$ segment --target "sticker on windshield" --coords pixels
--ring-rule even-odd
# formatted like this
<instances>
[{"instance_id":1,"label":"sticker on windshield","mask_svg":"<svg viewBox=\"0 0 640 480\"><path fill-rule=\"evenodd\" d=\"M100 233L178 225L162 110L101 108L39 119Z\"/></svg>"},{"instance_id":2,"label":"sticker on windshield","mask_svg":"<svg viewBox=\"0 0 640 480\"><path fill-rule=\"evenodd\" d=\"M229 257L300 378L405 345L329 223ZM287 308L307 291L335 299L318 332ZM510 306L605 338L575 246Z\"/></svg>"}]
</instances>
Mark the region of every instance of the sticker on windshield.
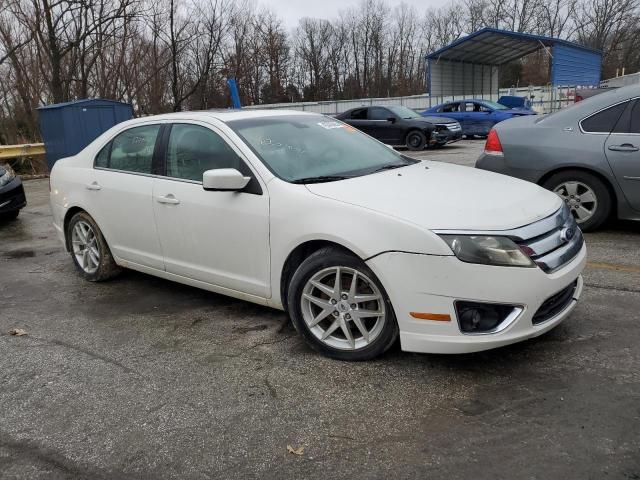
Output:
<instances>
[{"instance_id":1,"label":"sticker on windshield","mask_svg":"<svg viewBox=\"0 0 640 480\"><path fill-rule=\"evenodd\" d=\"M325 122L318 122L317 124L323 128L330 130L333 129L343 128L346 126L343 124L338 122L332 121L327 121Z\"/></svg>"}]
</instances>

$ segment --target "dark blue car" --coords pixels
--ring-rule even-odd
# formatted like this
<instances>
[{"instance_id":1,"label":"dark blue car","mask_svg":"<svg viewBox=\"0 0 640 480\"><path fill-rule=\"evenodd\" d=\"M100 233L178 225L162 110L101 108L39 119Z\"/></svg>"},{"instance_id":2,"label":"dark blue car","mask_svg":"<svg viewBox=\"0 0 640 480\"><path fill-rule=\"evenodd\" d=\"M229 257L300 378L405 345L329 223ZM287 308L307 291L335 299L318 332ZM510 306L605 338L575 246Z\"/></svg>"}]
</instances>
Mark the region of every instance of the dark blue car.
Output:
<instances>
[{"instance_id":1,"label":"dark blue car","mask_svg":"<svg viewBox=\"0 0 640 480\"><path fill-rule=\"evenodd\" d=\"M511 109L505 106L495 102L484 100L470 99L466 100L454 101L439 105L426 110L421 114L424 116L440 116L456 119L461 125L463 134L469 136L477 135L480 136L486 136L494 125L502 121L515 117L527 115L536 115L534 111L526 109Z\"/></svg>"}]
</instances>

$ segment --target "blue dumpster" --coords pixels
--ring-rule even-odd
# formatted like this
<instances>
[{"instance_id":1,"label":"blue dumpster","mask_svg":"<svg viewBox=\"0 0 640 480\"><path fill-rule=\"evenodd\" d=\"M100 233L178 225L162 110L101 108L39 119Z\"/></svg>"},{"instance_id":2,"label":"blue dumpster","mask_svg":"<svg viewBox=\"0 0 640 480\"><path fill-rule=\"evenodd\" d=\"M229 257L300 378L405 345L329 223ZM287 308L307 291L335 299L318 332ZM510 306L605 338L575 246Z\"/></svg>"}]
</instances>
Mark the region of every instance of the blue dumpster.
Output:
<instances>
[{"instance_id":1,"label":"blue dumpster","mask_svg":"<svg viewBox=\"0 0 640 480\"><path fill-rule=\"evenodd\" d=\"M47 161L50 170L58 159L74 155L80 151L101 134L116 124L133 118L133 110L132 105L115 101L102 99L88 99L50 105L38 108L41 133L45 144Z\"/></svg>"}]
</instances>

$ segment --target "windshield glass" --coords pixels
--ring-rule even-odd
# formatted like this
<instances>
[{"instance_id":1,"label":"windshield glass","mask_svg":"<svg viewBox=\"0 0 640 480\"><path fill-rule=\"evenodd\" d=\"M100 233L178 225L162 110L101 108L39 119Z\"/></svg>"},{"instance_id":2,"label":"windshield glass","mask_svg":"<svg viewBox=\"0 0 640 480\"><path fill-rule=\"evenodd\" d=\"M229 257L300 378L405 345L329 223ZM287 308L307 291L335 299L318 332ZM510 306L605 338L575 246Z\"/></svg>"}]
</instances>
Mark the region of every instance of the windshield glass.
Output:
<instances>
[{"instance_id":1,"label":"windshield glass","mask_svg":"<svg viewBox=\"0 0 640 480\"><path fill-rule=\"evenodd\" d=\"M489 107L495 110L498 110L507 109L509 108L505 106L496 102L490 101L484 101L483 103Z\"/></svg>"},{"instance_id":2,"label":"windshield glass","mask_svg":"<svg viewBox=\"0 0 640 480\"><path fill-rule=\"evenodd\" d=\"M230 121L228 125L237 133L271 171L280 178L289 182L307 183L306 178L321 181L338 180L342 178L369 174L379 170L407 165L416 162L402 156L397 152L360 132L355 128L334 119L320 115L287 115Z\"/></svg>"},{"instance_id":3,"label":"windshield glass","mask_svg":"<svg viewBox=\"0 0 640 480\"><path fill-rule=\"evenodd\" d=\"M402 106L392 106L387 108L399 117L403 119L422 118L419 114L412 110L406 107Z\"/></svg>"}]
</instances>

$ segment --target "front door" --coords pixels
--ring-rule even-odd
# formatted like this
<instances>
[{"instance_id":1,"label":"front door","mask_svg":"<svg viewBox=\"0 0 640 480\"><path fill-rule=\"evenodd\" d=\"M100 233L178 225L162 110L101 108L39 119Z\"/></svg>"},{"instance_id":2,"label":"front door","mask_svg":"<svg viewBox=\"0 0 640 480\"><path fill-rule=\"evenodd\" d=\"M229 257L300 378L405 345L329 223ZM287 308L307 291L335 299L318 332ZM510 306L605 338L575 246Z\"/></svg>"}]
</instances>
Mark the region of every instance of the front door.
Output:
<instances>
[{"instance_id":1,"label":"front door","mask_svg":"<svg viewBox=\"0 0 640 480\"><path fill-rule=\"evenodd\" d=\"M626 198L633 208L640 211L640 99L630 103L618 122L614 130L605 142L605 154L617 180L623 191Z\"/></svg>"},{"instance_id":2,"label":"front door","mask_svg":"<svg viewBox=\"0 0 640 480\"><path fill-rule=\"evenodd\" d=\"M371 131L371 135L375 138L385 143L395 145L404 143L404 139L402 137L402 128L399 124L399 120L396 115L386 108L382 107L370 107L368 115Z\"/></svg>"},{"instance_id":3,"label":"front door","mask_svg":"<svg viewBox=\"0 0 640 480\"><path fill-rule=\"evenodd\" d=\"M165 154L165 176L155 179L153 187L153 207L167 272L201 281L213 285L264 298L270 298L269 200L267 193L245 162L222 136L207 126L188 123L177 123L172 125ZM203 171L218 168L234 168L253 178L243 192L205 191L202 186Z\"/></svg>"}]
</instances>

